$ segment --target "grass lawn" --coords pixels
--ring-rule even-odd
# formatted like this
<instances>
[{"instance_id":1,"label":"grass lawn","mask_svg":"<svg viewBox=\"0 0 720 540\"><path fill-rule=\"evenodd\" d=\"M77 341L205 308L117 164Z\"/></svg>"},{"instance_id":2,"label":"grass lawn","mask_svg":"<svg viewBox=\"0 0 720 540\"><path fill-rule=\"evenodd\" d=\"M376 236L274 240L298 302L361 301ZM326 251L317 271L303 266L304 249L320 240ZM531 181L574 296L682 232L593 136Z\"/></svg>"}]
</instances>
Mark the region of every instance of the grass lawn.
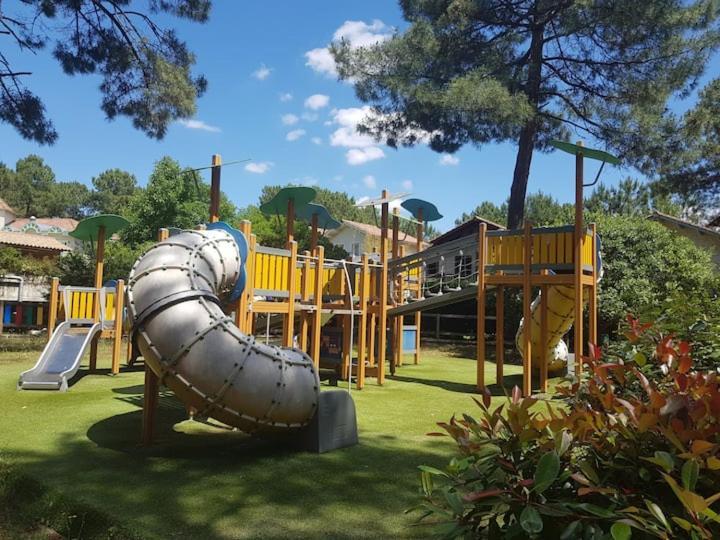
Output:
<instances>
[{"instance_id":1,"label":"grass lawn","mask_svg":"<svg viewBox=\"0 0 720 540\"><path fill-rule=\"evenodd\" d=\"M427 531L412 525L414 519L403 512L418 501L418 464L444 465L455 449L449 440L425 436L438 421L448 419L454 412L473 411L476 407L470 397L474 391L475 362L458 353L425 349L420 365L406 365L381 388L370 379L365 390L354 391L360 434L360 445L322 455L299 453L234 432L186 420L184 408L169 393L161 396L156 445L149 449L139 448L143 371L124 371L118 376L81 373L68 393L15 391L18 373L34 364L38 352L0 353L0 398L4 409L0 419L0 457L22 473L74 501L92 506L143 538L375 538L422 537ZM519 384L519 366L506 366L506 385ZM101 345L100 368L109 366L109 346ZM486 380L493 383L495 364L488 363ZM0 526L0 538L14 536L6 530L4 536Z\"/></svg>"}]
</instances>

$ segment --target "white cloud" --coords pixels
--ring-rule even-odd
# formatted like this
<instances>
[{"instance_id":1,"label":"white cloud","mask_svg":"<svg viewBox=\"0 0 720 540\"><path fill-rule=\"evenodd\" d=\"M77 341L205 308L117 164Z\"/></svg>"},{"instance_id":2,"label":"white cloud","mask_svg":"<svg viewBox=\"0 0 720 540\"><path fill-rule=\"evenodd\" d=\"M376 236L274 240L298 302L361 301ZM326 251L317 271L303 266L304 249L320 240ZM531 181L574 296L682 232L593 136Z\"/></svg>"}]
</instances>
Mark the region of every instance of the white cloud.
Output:
<instances>
[{"instance_id":1,"label":"white cloud","mask_svg":"<svg viewBox=\"0 0 720 540\"><path fill-rule=\"evenodd\" d=\"M255 78L261 81L266 80L270 76L272 69L264 65L266 64L261 64L261 66L251 74Z\"/></svg>"},{"instance_id":2,"label":"white cloud","mask_svg":"<svg viewBox=\"0 0 720 540\"><path fill-rule=\"evenodd\" d=\"M329 96L321 94L314 94L307 98L304 103L304 106L312 110L318 110L327 106L329 102Z\"/></svg>"},{"instance_id":3,"label":"white cloud","mask_svg":"<svg viewBox=\"0 0 720 540\"><path fill-rule=\"evenodd\" d=\"M286 93L288 92L284 93L281 93L279 96L279 100L282 102L288 102L292 100L293 99L293 95L290 93Z\"/></svg>"},{"instance_id":4,"label":"white cloud","mask_svg":"<svg viewBox=\"0 0 720 540\"><path fill-rule=\"evenodd\" d=\"M319 137L313 137L311 140L313 144L318 145L322 145L322 139Z\"/></svg>"},{"instance_id":5,"label":"white cloud","mask_svg":"<svg viewBox=\"0 0 720 540\"><path fill-rule=\"evenodd\" d=\"M251 173L258 174L263 174L269 171L269 169L275 164L272 162L267 161L263 162L253 162L249 163L244 167L246 171Z\"/></svg>"},{"instance_id":6,"label":"white cloud","mask_svg":"<svg viewBox=\"0 0 720 540\"><path fill-rule=\"evenodd\" d=\"M281 117L281 119L283 124L286 125L292 125L296 124L299 120L299 117L293 114L286 114Z\"/></svg>"},{"instance_id":7,"label":"white cloud","mask_svg":"<svg viewBox=\"0 0 720 540\"><path fill-rule=\"evenodd\" d=\"M450 154L443 154L439 161L440 165L447 166L454 166L459 164L460 160L460 159Z\"/></svg>"},{"instance_id":8,"label":"white cloud","mask_svg":"<svg viewBox=\"0 0 720 540\"><path fill-rule=\"evenodd\" d=\"M370 197L368 196L362 196L356 200L356 205L359 205L364 203L370 200Z\"/></svg>"},{"instance_id":9,"label":"white cloud","mask_svg":"<svg viewBox=\"0 0 720 540\"><path fill-rule=\"evenodd\" d=\"M286 138L286 140L292 142L297 140L306 134L306 131L303 129L296 129L287 133Z\"/></svg>"},{"instance_id":10,"label":"white cloud","mask_svg":"<svg viewBox=\"0 0 720 540\"><path fill-rule=\"evenodd\" d=\"M180 119L182 120L178 120L178 123L185 127L189 129L205 131L210 132L221 132L221 129L218 127L210 125L200 120L194 119L190 119L186 120Z\"/></svg>"},{"instance_id":11,"label":"white cloud","mask_svg":"<svg viewBox=\"0 0 720 540\"><path fill-rule=\"evenodd\" d=\"M370 136L357 132L357 125L367 116L372 112L370 107L365 106L361 108L333 109L331 112L332 122L340 126L336 131L331 134L330 143L333 146L339 146L351 148L361 148L373 146L376 144L375 140Z\"/></svg>"},{"instance_id":12,"label":"white cloud","mask_svg":"<svg viewBox=\"0 0 720 540\"><path fill-rule=\"evenodd\" d=\"M344 39L354 48L369 46L389 39L392 35L392 30L381 21L376 19L369 24L363 21L346 21L334 32L333 41ZM315 71L330 77L338 77L337 68L334 60L327 46L313 49L305 53L306 65Z\"/></svg>"},{"instance_id":13,"label":"white cloud","mask_svg":"<svg viewBox=\"0 0 720 540\"><path fill-rule=\"evenodd\" d=\"M303 112L301 116L304 121L311 122L317 121L319 117L318 114L314 113L307 112Z\"/></svg>"},{"instance_id":14,"label":"white cloud","mask_svg":"<svg viewBox=\"0 0 720 540\"><path fill-rule=\"evenodd\" d=\"M368 176L363 177L362 181L365 187L369 189L374 189L377 187L377 183L375 177L371 175L366 175Z\"/></svg>"},{"instance_id":15,"label":"white cloud","mask_svg":"<svg viewBox=\"0 0 720 540\"><path fill-rule=\"evenodd\" d=\"M385 157L383 150L373 146L365 148L351 148L346 154L347 163L351 165L359 165Z\"/></svg>"},{"instance_id":16,"label":"white cloud","mask_svg":"<svg viewBox=\"0 0 720 540\"><path fill-rule=\"evenodd\" d=\"M402 186L404 190L409 191L413 189L413 184L412 180L407 179L402 181Z\"/></svg>"}]
</instances>

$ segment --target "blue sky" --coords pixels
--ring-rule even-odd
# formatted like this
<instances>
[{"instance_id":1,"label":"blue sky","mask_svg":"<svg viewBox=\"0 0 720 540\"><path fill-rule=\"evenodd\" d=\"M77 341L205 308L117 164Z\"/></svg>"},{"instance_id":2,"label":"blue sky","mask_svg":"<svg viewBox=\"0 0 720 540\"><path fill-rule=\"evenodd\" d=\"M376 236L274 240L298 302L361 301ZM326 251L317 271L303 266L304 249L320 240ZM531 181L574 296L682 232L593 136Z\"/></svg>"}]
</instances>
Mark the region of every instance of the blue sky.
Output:
<instances>
[{"instance_id":1,"label":"blue sky","mask_svg":"<svg viewBox=\"0 0 720 540\"><path fill-rule=\"evenodd\" d=\"M222 188L239 207L254 203L265 184L306 183L347 192L354 197L376 196L384 186L393 192L412 191L414 196L434 201L445 218L437 224L441 230L451 227L454 219L483 200L504 201L509 193L516 151L512 144L465 147L449 159L423 147L394 150L359 137L352 129L360 106L351 86L335 80L327 57L321 50L339 32L360 44L404 27L400 9L395 1L339 2L335 0L304 2L215 2L209 23L201 25L168 20L197 55L196 73L203 73L209 81L208 92L199 100L197 115L193 122L172 125L163 141L150 140L123 118L108 123L100 109L99 77L66 77L48 51L37 55L15 55L17 66L34 72L27 82L43 100L60 136L55 146L41 146L24 140L6 124L0 123L0 161L12 166L20 158L30 153L39 153L54 170L59 180L75 180L87 183L101 171L116 167L132 172L144 186L155 161L168 154L185 166L199 167L209 165L212 153L220 153L224 161L252 158L251 166L237 165L223 169ZM565 203L573 200L574 161L566 154L534 154L528 191L547 191ZM602 173L605 183L614 183L631 172L611 168ZM594 175L596 166L589 163L587 175Z\"/></svg>"}]
</instances>

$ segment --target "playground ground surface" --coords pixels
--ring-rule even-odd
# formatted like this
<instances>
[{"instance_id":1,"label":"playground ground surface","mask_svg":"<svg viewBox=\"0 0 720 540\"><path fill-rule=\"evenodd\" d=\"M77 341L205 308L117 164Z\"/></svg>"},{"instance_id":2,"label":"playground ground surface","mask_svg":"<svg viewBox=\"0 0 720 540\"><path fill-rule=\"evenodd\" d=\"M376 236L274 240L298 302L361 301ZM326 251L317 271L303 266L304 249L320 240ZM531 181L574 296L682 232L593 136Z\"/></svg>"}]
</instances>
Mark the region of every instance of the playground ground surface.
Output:
<instances>
[{"instance_id":1,"label":"playground ground surface","mask_svg":"<svg viewBox=\"0 0 720 540\"><path fill-rule=\"evenodd\" d=\"M404 512L419 501L418 465L444 466L455 451L450 439L426 436L455 412L473 412L475 366L470 349L425 349L420 365L405 365L381 389L370 379L365 390L354 391L360 435L360 445L322 455L295 452L205 423L187 421L184 407L169 393L161 394L156 445L148 449L139 447L143 382L141 368L112 377L105 368L93 376L82 370L68 393L15 391L18 374L35 362L38 352L0 353L0 400L4 408L0 420L0 538L49 538L40 518L57 531L72 521L72 535L81 538L389 538L426 536L429 530L413 525L415 517ZM519 366L506 366L506 386L520 385ZM109 345L101 344L99 367L109 366ZM487 363L486 381L495 381L495 364ZM503 400L503 389L492 386L495 401Z\"/></svg>"}]
</instances>

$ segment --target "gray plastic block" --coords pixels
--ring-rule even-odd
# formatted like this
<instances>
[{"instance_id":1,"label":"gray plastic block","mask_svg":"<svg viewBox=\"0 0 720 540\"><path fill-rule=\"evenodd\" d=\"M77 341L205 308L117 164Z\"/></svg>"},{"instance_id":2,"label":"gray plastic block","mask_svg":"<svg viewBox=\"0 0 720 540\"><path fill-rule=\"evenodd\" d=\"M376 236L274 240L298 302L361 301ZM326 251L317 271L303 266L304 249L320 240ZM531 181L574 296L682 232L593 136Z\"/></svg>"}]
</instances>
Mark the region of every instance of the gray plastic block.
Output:
<instances>
[{"instance_id":1,"label":"gray plastic block","mask_svg":"<svg viewBox=\"0 0 720 540\"><path fill-rule=\"evenodd\" d=\"M300 432L298 443L302 449L311 452L322 453L358 444L356 412L354 402L350 394L345 391L322 391L319 396L319 402L317 412L309 425Z\"/></svg>"}]
</instances>

